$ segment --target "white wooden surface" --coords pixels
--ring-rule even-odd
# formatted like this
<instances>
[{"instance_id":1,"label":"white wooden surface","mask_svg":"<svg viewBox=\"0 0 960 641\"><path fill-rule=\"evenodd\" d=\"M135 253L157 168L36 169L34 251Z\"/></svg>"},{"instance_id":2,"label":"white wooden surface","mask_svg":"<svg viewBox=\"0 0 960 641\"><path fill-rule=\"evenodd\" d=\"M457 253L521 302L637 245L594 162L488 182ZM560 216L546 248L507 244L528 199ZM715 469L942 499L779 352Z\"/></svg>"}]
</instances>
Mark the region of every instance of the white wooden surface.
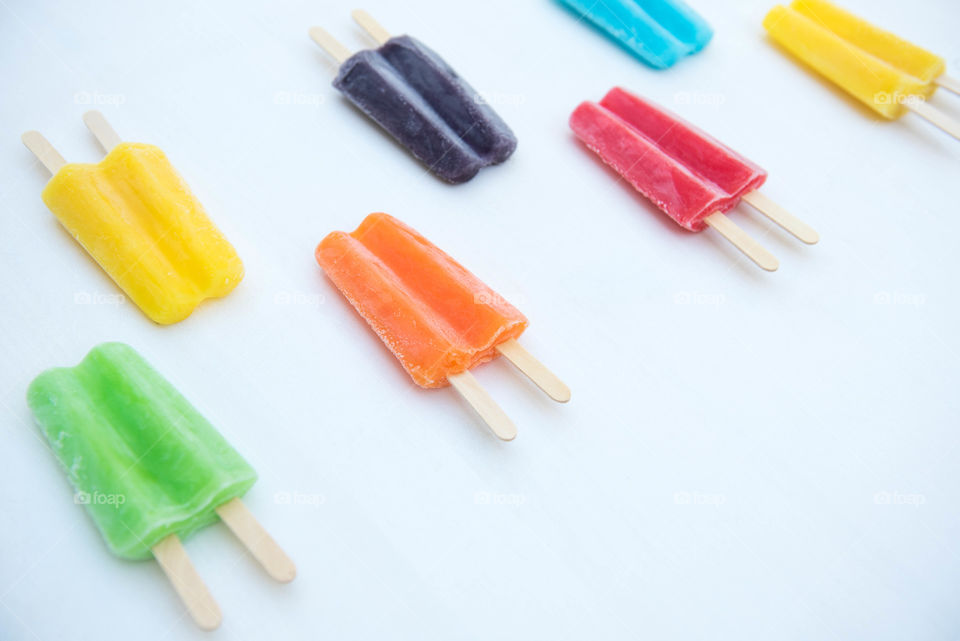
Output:
<instances>
[{"instance_id":1,"label":"white wooden surface","mask_svg":"<svg viewBox=\"0 0 960 641\"><path fill-rule=\"evenodd\" d=\"M336 65L305 34L321 24L353 51L371 43L349 16L358 5L343 1L130 3L112 0L90 4L43 1L0 4L0 115L6 144L0 146L0 265L4 311L0 318L0 639L202 639L155 563L129 563L111 557L31 423L23 392L42 368L76 363L96 342L121 339L137 347L205 413L261 473L245 502L297 564L297 580L285 586L270 580L225 527L211 527L183 543L224 613L218 639L694 639L954 639L958 633L960 356L956 184L960 144L912 114L895 123L880 122L766 44L760 22L773 0L695 1L718 34L704 52L663 73L647 69L547 0L366 2L363 7L395 33L411 32L434 48L491 101L520 137L516 156L462 186L448 187L430 176L329 87ZM331 229L353 229L366 214L385 209L414 226L519 307L532 320L522 344L568 382L575 395L567 405L554 403L502 358L474 372L518 426L519 437L507 444L492 437L453 390L419 390L325 279L313 260L314 245ZM161 145L243 257L248 276L229 298L206 304L183 323L162 329L145 320L57 225L38 196L49 175L18 139L23 131L39 129L69 161L97 161L103 154L80 117L98 108L124 138ZM578 101L598 98L617 83L664 103L765 167L772 176L762 192L820 232L820 244L804 246L744 204L730 216L781 259L778 273L763 273L715 233L687 234L662 217L575 142L566 121ZM953 1L845 0L844 4L945 55L954 74L960 63L955 31L960 9ZM957 117L960 99L942 90L932 103Z\"/></svg>"}]
</instances>

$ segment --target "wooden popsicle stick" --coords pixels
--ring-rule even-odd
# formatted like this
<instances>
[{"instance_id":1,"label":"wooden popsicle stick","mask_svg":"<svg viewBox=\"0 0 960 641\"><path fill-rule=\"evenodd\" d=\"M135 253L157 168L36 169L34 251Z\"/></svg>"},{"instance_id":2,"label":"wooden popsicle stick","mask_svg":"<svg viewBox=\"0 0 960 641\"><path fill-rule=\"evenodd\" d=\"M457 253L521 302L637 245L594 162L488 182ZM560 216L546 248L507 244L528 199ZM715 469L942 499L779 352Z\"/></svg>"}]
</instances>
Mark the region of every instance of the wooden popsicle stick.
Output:
<instances>
[{"instance_id":1,"label":"wooden popsicle stick","mask_svg":"<svg viewBox=\"0 0 960 641\"><path fill-rule=\"evenodd\" d=\"M104 150L105 152L109 152L116 146L122 142L121 138L105 118L102 113L96 110L91 110L84 113L82 118L84 123L93 134Z\"/></svg>"},{"instance_id":2,"label":"wooden popsicle stick","mask_svg":"<svg viewBox=\"0 0 960 641\"><path fill-rule=\"evenodd\" d=\"M772 272L778 270L779 262L773 255L721 212L717 212L707 217L704 222L717 231L762 269Z\"/></svg>"},{"instance_id":3,"label":"wooden popsicle stick","mask_svg":"<svg viewBox=\"0 0 960 641\"><path fill-rule=\"evenodd\" d=\"M152 548L152 553L172 584L175 590L199 627L205 630L214 630L221 624L222 616L219 607L191 562L177 535L172 533Z\"/></svg>"},{"instance_id":4,"label":"wooden popsicle stick","mask_svg":"<svg viewBox=\"0 0 960 641\"><path fill-rule=\"evenodd\" d=\"M571 399L571 393L569 387L561 381L558 377L531 354L514 338L497 345L496 349L512 363L542 390L555 401L565 403Z\"/></svg>"},{"instance_id":5,"label":"wooden popsicle stick","mask_svg":"<svg viewBox=\"0 0 960 641\"><path fill-rule=\"evenodd\" d=\"M960 80L944 74L933 80L937 85L954 93L960 94Z\"/></svg>"},{"instance_id":6,"label":"wooden popsicle stick","mask_svg":"<svg viewBox=\"0 0 960 641\"><path fill-rule=\"evenodd\" d=\"M25 145L48 170L51 174L55 174L66 164L66 161L45 137L37 131L28 131L21 136L21 140Z\"/></svg>"},{"instance_id":7,"label":"wooden popsicle stick","mask_svg":"<svg viewBox=\"0 0 960 641\"><path fill-rule=\"evenodd\" d=\"M819 240L819 235L814 229L794 216L789 212L760 192L755 190L742 196L742 199L784 229L806 244L816 244Z\"/></svg>"},{"instance_id":8,"label":"wooden popsicle stick","mask_svg":"<svg viewBox=\"0 0 960 641\"><path fill-rule=\"evenodd\" d=\"M353 18L379 45L385 44L391 37L389 32L385 29L368 13L361 9L356 9L350 13Z\"/></svg>"},{"instance_id":9,"label":"wooden popsicle stick","mask_svg":"<svg viewBox=\"0 0 960 641\"><path fill-rule=\"evenodd\" d=\"M234 534L261 565L271 577L279 582L286 583L292 581L296 575L296 567L292 561L246 507L240 498L235 498L215 508L216 512Z\"/></svg>"},{"instance_id":10,"label":"wooden popsicle stick","mask_svg":"<svg viewBox=\"0 0 960 641\"><path fill-rule=\"evenodd\" d=\"M910 100L903 102L904 106L955 138L960 139L960 122L924 101L914 101Z\"/></svg>"},{"instance_id":11,"label":"wooden popsicle stick","mask_svg":"<svg viewBox=\"0 0 960 641\"><path fill-rule=\"evenodd\" d=\"M352 55L350 51L321 27L315 26L309 29L309 35L314 42L323 49L340 64L346 61Z\"/></svg>"},{"instance_id":12,"label":"wooden popsicle stick","mask_svg":"<svg viewBox=\"0 0 960 641\"><path fill-rule=\"evenodd\" d=\"M516 437L517 433L516 427L511 420L503 411L469 371L465 371L461 373L448 376L448 380L451 384L473 408L496 436L505 441L511 441Z\"/></svg>"}]
</instances>

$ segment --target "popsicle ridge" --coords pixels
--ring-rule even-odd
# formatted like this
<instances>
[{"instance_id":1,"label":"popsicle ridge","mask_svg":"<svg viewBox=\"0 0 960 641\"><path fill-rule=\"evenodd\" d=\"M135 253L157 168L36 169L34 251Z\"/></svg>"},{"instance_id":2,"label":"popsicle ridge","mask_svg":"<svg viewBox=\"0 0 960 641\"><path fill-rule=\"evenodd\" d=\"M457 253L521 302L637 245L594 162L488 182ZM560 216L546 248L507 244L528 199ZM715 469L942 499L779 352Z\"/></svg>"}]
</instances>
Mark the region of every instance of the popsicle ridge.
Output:
<instances>
[{"instance_id":1,"label":"popsicle ridge","mask_svg":"<svg viewBox=\"0 0 960 641\"><path fill-rule=\"evenodd\" d=\"M243 279L243 265L235 250L207 216L202 206L159 148L140 143L120 143L98 164L69 163L52 177L42 193L44 202L64 226L140 308L156 323L167 324L185 319L204 299L225 296Z\"/></svg>"},{"instance_id":2,"label":"popsicle ridge","mask_svg":"<svg viewBox=\"0 0 960 641\"><path fill-rule=\"evenodd\" d=\"M458 373L496 357L496 345L522 334L528 322L522 314L455 261L415 231L388 214L370 214L353 233L332 232L317 247L316 257L323 270L397 358L417 384L428 388L445 386L449 375Z\"/></svg>"},{"instance_id":3,"label":"popsicle ridge","mask_svg":"<svg viewBox=\"0 0 960 641\"><path fill-rule=\"evenodd\" d=\"M84 503L113 554L132 560L151 558L151 548L173 532L182 539L218 519L215 508L233 498L241 496L256 482L256 473L194 407L134 350L123 343L107 343L95 347L76 367L51 369L39 375L28 388L27 401L40 427L78 494L77 502Z\"/></svg>"},{"instance_id":4,"label":"popsicle ridge","mask_svg":"<svg viewBox=\"0 0 960 641\"><path fill-rule=\"evenodd\" d=\"M462 183L472 178L484 167L502 162L512 154L517 144L516 138L503 121L457 73L429 48L410 36L396 36L377 49L360 51L342 64L333 85L364 112L404 145L434 173L451 183ZM377 91L378 82L388 86L390 91Z\"/></svg>"},{"instance_id":5,"label":"popsicle ridge","mask_svg":"<svg viewBox=\"0 0 960 641\"><path fill-rule=\"evenodd\" d=\"M757 189L765 182L767 174L764 170L697 128L671 113L620 88L614 88L598 103L584 102L571 114L570 125L577 136L634 187L682 226L691 231L701 231L705 226L704 219L714 213L728 211L737 205L744 194Z\"/></svg>"}]
</instances>

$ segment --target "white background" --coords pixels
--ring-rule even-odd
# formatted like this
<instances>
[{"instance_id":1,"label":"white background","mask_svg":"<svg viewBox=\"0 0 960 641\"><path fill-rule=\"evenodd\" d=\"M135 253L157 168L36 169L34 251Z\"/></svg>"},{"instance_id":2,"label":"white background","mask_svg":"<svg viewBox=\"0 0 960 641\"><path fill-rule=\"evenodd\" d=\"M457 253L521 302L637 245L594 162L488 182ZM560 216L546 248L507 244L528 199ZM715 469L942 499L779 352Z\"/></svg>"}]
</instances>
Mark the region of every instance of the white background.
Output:
<instances>
[{"instance_id":1,"label":"white background","mask_svg":"<svg viewBox=\"0 0 960 641\"><path fill-rule=\"evenodd\" d=\"M520 138L515 157L462 186L448 187L428 174L329 87L335 67L305 34L320 23L353 49L370 45L349 18L352 2L0 2L2 272L0 502L0 639L206 638L193 625L155 563L128 563L111 557L34 426L23 396L30 380L47 366L72 365L101 340L133 344L217 425L262 475L245 501L298 563L299 577L289 586L274 585L219 524L187 541L188 550L222 608L225 622L213 638L436 639L731 638L745 639L955 639L959 631L960 523L958 519L958 236L956 188L960 143L914 117L884 123L799 67L766 41L760 23L772 0L697 2L717 34L706 50L663 73L649 70L548 0L461 2L371 0L366 7L389 29L421 37L489 98ZM519 307L532 322L522 342L570 383L573 401L555 405L503 361L474 371L519 426L519 439L506 445L491 436L452 390L419 390L326 279L313 260L314 245L330 230L352 230L369 212L384 210L410 223ZM101 152L80 121L90 103L100 108L124 138L162 146L245 261L247 277L233 293L171 328L151 325L62 229L39 198L48 175L17 139L26 129L40 129L70 161L96 161ZM566 120L579 101L598 98L617 83L670 107L770 170L766 193L818 228L824 240L815 248L801 245L743 206L732 217L782 259L779 273L764 274L712 232L685 233L643 201L575 141ZM939 53L960 73L959 8L953 1L845 0L848 7ZM960 99L940 91L933 103L960 117Z\"/></svg>"}]
</instances>

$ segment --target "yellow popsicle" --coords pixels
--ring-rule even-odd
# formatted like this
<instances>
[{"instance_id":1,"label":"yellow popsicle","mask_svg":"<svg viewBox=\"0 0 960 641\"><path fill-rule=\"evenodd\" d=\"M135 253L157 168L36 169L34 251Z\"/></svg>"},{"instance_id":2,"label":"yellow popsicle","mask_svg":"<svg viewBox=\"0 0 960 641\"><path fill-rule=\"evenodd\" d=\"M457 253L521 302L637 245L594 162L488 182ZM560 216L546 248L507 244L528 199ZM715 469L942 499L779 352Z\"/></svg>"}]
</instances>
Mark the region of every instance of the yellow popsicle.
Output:
<instances>
[{"instance_id":1,"label":"yellow popsicle","mask_svg":"<svg viewBox=\"0 0 960 641\"><path fill-rule=\"evenodd\" d=\"M889 32L869 23L825 0L795 0L790 4L791 8L817 22L848 42L925 83L929 83L945 72L945 63L944 59Z\"/></svg>"},{"instance_id":2,"label":"yellow popsicle","mask_svg":"<svg viewBox=\"0 0 960 641\"><path fill-rule=\"evenodd\" d=\"M48 183L42 194L44 202L64 226L145 314L159 324L171 324L186 318L203 299L227 295L240 281L244 272L242 263L235 250L207 216L202 206L159 148L140 143L120 143L98 164L71 163L63 166Z\"/></svg>"},{"instance_id":3,"label":"yellow popsicle","mask_svg":"<svg viewBox=\"0 0 960 641\"><path fill-rule=\"evenodd\" d=\"M776 6L767 15L763 24L771 37L803 62L836 84L882 116L893 120L904 113L903 103L911 97L927 98L936 88L932 81L944 72L945 64L942 59L823 0L794 0L790 7Z\"/></svg>"}]
</instances>

